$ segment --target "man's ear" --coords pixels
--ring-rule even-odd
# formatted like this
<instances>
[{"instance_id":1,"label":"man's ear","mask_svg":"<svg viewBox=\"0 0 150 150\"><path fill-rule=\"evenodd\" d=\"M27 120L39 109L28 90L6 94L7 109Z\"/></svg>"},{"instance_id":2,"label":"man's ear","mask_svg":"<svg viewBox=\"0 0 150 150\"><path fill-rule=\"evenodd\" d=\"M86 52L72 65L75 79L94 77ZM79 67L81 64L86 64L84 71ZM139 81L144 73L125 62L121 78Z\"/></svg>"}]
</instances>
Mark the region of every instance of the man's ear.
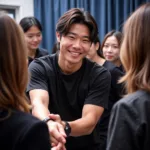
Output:
<instances>
[{"instance_id":1,"label":"man's ear","mask_svg":"<svg viewBox=\"0 0 150 150\"><path fill-rule=\"evenodd\" d=\"M100 45L98 41L96 44L96 50L99 50Z\"/></svg>"},{"instance_id":2,"label":"man's ear","mask_svg":"<svg viewBox=\"0 0 150 150\"><path fill-rule=\"evenodd\" d=\"M61 39L60 34L61 33L56 32L57 43L58 42L60 42L60 37Z\"/></svg>"}]
</instances>

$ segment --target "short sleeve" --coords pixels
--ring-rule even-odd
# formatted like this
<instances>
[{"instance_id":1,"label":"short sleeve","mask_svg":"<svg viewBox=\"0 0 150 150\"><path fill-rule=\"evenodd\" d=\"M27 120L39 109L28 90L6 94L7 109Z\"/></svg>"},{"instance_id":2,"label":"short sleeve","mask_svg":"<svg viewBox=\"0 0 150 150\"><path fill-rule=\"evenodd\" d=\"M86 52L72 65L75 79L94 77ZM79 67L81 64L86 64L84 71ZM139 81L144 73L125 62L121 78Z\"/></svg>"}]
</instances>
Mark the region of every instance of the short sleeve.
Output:
<instances>
[{"instance_id":1,"label":"short sleeve","mask_svg":"<svg viewBox=\"0 0 150 150\"><path fill-rule=\"evenodd\" d=\"M37 59L38 60L34 60L29 66L29 77L30 75L29 82L27 88L27 92L29 92L31 90L36 89L40 89L48 91L48 87L47 83L48 79L46 72L46 69L44 65Z\"/></svg>"},{"instance_id":2,"label":"short sleeve","mask_svg":"<svg viewBox=\"0 0 150 150\"><path fill-rule=\"evenodd\" d=\"M107 108L108 103L108 99L110 90L111 77L109 72L105 69L103 67L101 68L97 68L95 72L94 70L92 77L91 76L92 80L92 83L91 83L89 92L84 104L92 104L100 106L104 108Z\"/></svg>"}]
</instances>

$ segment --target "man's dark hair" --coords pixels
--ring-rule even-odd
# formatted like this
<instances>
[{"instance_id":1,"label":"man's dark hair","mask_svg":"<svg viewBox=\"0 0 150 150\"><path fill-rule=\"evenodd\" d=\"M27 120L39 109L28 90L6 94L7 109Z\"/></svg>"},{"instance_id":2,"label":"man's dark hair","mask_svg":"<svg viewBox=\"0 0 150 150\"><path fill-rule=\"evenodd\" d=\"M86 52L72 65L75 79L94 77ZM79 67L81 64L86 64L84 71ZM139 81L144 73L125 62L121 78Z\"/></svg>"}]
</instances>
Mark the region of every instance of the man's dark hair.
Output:
<instances>
[{"instance_id":1,"label":"man's dark hair","mask_svg":"<svg viewBox=\"0 0 150 150\"><path fill-rule=\"evenodd\" d=\"M60 17L56 26L56 31L60 33L60 35L67 35L72 24L83 24L87 26L90 32L90 39L92 42L95 41L96 36L97 38L98 33L98 29L97 24L95 20L90 13L81 9L77 8L73 8L71 9L64 14L64 15Z\"/></svg>"}]
</instances>

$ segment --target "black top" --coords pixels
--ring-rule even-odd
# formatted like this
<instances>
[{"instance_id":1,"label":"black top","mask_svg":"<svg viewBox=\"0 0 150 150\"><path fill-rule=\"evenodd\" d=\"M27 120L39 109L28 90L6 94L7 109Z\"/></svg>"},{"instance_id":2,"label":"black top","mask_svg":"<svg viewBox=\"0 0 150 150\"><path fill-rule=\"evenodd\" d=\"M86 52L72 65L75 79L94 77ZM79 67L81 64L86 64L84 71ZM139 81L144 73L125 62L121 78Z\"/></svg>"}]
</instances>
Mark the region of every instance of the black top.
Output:
<instances>
[{"instance_id":1,"label":"black top","mask_svg":"<svg viewBox=\"0 0 150 150\"><path fill-rule=\"evenodd\" d=\"M50 150L50 146L48 129L47 125L43 122L30 115L20 111L12 110L12 113L10 117L4 120L2 120L7 114L9 112L5 111L2 111L1 109L0 114L0 144L1 148L0 149L9 150Z\"/></svg>"},{"instance_id":2,"label":"black top","mask_svg":"<svg viewBox=\"0 0 150 150\"><path fill-rule=\"evenodd\" d=\"M49 108L51 113L60 114L62 120L68 121L72 121L81 118L83 105L87 104L91 104L99 106L106 108L108 99L110 83L110 74L105 68L98 65L92 62L85 58L81 67L79 70L69 75L64 74L61 70L58 65L58 61L57 54L52 54L54 55L42 57L33 61L29 67L29 71L31 72L31 79L27 89L27 91L34 89L40 89L47 90L49 94L50 98L50 103ZM91 135L84 136L78 137L69 137L67 140L67 150L72 150L81 148L86 148L100 142L98 130L97 131L98 125Z\"/></svg>"},{"instance_id":3,"label":"black top","mask_svg":"<svg viewBox=\"0 0 150 150\"><path fill-rule=\"evenodd\" d=\"M38 58L49 54L47 50L46 52L46 50L42 48L38 48L36 51L35 58L34 59L30 57L28 57L28 67L30 63L36 58Z\"/></svg>"},{"instance_id":4,"label":"black top","mask_svg":"<svg viewBox=\"0 0 150 150\"><path fill-rule=\"evenodd\" d=\"M150 93L148 92L142 91L138 91L124 98L116 103L113 108L110 120L108 135L108 141L107 150L150 150L150 116L149 118L150 110Z\"/></svg>"},{"instance_id":5,"label":"black top","mask_svg":"<svg viewBox=\"0 0 150 150\"><path fill-rule=\"evenodd\" d=\"M107 69L108 69L109 73L110 71L111 77L111 88L109 98L110 103L109 104L109 108L112 108L113 104L118 101L118 100L122 98L123 94L124 94L123 85L118 83L118 81L124 74L123 70L116 66L112 63L109 61L104 61L106 62L102 65Z\"/></svg>"},{"instance_id":6,"label":"black top","mask_svg":"<svg viewBox=\"0 0 150 150\"><path fill-rule=\"evenodd\" d=\"M108 109L105 109L99 122L100 129L99 133L100 131L100 142L101 140L100 149L102 150L106 150L107 133L108 129L110 115L112 106L113 106L115 102L117 102L120 98L121 100L121 98L123 94L123 88L122 84L118 84L118 81L120 77L124 74L119 68L109 61L104 61L106 62L102 65L106 68L107 68L111 75L111 85L108 104Z\"/></svg>"}]
</instances>

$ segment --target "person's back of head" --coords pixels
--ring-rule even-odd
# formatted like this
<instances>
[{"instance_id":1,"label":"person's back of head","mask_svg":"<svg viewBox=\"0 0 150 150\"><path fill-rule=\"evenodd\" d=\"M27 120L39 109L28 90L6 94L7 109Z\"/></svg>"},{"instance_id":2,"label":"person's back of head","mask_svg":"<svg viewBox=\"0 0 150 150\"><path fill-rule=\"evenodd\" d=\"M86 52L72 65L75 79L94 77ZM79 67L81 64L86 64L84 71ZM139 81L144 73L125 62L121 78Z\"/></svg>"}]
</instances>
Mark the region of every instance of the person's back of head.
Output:
<instances>
[{"instance_id":1,"label":"person's back of head","mask_svg":"<svg viewBox=\"0 0 150 150\"><path fill-rule=\"evenodd\" d=\"M27 112L29 111L29 107L25 99L25 93L26 85L28 80L27 61L27 56L26 47L25 45L23 33L19 26L17 25L15 21L5 14L1 13L3 14L0 14L0 108L9 110L10 108L14 108L18 110L22 110Z\"/></svg>"},{"instance_id":2,"label":"person's back of head","mask_svg":"<svg viewBox=\"0 0 150 150\"><path fill-rule=\"evenodd\" d=\"M26 32L33 26L37 26L40 31L42 32L42 27L38 19L34 17L25 17L21 19L19 25L20 23L20 25L22 28L24 32Z\"/></svg>"},{"instance_id":3,"label":"person's back of head","mask_svg":"<svg viewBox=\"0 0 150 150\"><path fill-rule=\"evenodd\" d=\"M126 85L128 93L132 93L140 89L142 89L150 92L150 42L150 26L149 28L150 22L150 3L146 3L148 4L143 5L139 8L129 17L124 26L124 31L123 29L124 35L124 39L121 48L121 59L124 67L126 71L126 75L123 77L121 81L126 83Z\"/></svg>"},{"instance_id":4,"label":"person's back of head","mask_svg":"<svg viewBox=\"0 0 150 150\"><path fill-rule=\"evenodd\" d=\"M68 33L71 26L71 25L76 24L83 24L87 26L90 32L90 40L93 41L94 41L97 36L98 32L98 28L95 20L90 13L81 9L77 8L72 8L63 15L62 15L58 21L57 25L56 26L56 31L62 35L67 35L67 33Z\"/></svg>"}]
</instances>

